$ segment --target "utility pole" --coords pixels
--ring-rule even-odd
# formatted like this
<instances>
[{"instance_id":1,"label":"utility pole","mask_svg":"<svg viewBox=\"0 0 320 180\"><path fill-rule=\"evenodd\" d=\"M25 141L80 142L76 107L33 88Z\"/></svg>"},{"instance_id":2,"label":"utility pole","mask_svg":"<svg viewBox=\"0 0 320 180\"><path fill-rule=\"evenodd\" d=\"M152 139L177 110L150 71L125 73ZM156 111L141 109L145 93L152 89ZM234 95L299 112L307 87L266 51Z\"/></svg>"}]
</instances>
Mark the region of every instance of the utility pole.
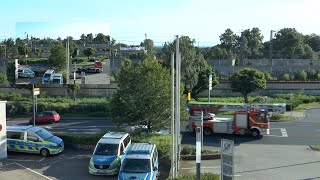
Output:
<instances>
[{"instance_id":1,"label":"utility pole","mask_svg":"<svg viewBox=\"0 0 320 180\"><path fill-rule=\"evenodd\" d=\"M171 96L171 126L172 144L172 148L171 165L172 179L176 178L176 159L175 142L175 127L174 104L175 103L174 100L175 100L174 97L175 92L174 91L174 53L172 53L171 56L171 91L172 95Z\"/></svg>"},{"instance_id":2,"label":"utility pole","mask_svg":"<svg viewBox=\"0 0 320 180\"><path fill-rule=\"evenodd\" d=\"M66 84L68 84L69 78L69 38L67 35L66 48L66 76L67 76L66 80Z\"/></svg>"},{"instance_id":3,"label":"utility pole","mask_svg":"<svg viewBox=\"0 0 320 180\"><path fill-rule=\"evenodd\" d=\"M33 103L33 126L35 126L35 118L36 114L35 105L35 97L34 88L34 84L32 84L33 89L32 89Z\"/></svg>"},{"instance_id":4,"label":"utility pole","mask_svg":"<svg viewBox=\"0 0 320 180\"><path fill-rule=\"evenodd\" d=\"M175 148L176 152L175 156L176 160L176 166L175 164L177 174L175 175L178 176L179 162L179 157L180 149L179 145L180 139L180 131L179 127L180 119L180 100L179 102L180 96L180 82L179 84L180 76L180 71L179 64L180 66L179 60L180 62L179 55L180 55L179 50L179 36L177 36L176 39L176 107L175 112L176 110L175 119L175 128L176 128L175 132L176 136L175 141Z\"/></svg>"},{"instance_id":5,"label":"utility pole","mask_svg":"<svg viewBox=\"0 0 320 180\"><path fill-rule=\"evenodd\" d=\"M270 32L270 36L269 51L269 55L270 65L272 66L273 65L272 54L272 48L273 48L272 44L273 36L273 32L274 32L276 31L272 30Z\"/></svg>"}]
</instances>

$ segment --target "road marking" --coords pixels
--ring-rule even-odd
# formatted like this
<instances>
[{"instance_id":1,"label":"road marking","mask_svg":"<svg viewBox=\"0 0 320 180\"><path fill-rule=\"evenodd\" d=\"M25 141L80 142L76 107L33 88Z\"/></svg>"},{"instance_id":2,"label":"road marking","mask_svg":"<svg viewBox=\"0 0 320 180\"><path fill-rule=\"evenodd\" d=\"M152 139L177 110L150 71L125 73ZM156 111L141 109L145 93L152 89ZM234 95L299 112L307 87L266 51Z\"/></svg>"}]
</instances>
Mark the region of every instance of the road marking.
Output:
<instances>
[{"instance_id":1,"label":"road marking","mask_svg":"<svg viewBox=\"0 0 320 180\"><path fill-rule=\"evenodd\" d=\"M221 168L221 166L216 166L212 167L201 167L201 169L212 169ZM196 167L191 167L193 168L181 168L179 169L185 170L189 170L196 169Z\"/></svg>"},{"instance_id":2,"label":"road marking","mask_svg":"<svg viewBox=\"0 0 320 180\"><path fill-rule=\"evenodd\" d=\"M280 129L283 137L288 137L288 136L287 132L285 128L282 128Z\"/></svg>"},{"instance_id":3,"label":"road marking","mask_svg":"<svg viewBox=\"0 0 320 180\"><path fill-rule=\"evenodd\" d=\"M27 160L13 159L6 159L10 161L15 161L28 162L33 162L37 160Z\"/></svg>"},{"instance_id":4,"label":"road marking","mask_svg":"<svg viewBox=\"0 0 320 180\"><path fill-rule=\"evenodd\" d=\"M281 136L277 135L275 135L269 134L263 136L277 137L288 137L288 134L285 128L270 128L273 129L279 129L281 132Z\"/></svg>"},{"instance_id":5,"label":"road marking","mask_svg":"<svg viewBox=\"0 0 320 180\"><path fill-rule=\"evenodd\" d=\"M18 163L14 163L17 164L19 166L24 168L32 172L45 178L50 180L54 180L48 177L33 170L22 165Z\"/></svg>"},{"instance_id":6,"label":"road marking","mask_svg":"<svg viewBox=\"0 0 320 180\"><path fill-rule=\"evenodd\" d=\"M10 163L3 165L1 161L0 167L8 166L14 164L16 163Z\"/></svg>"},{"instance_id":7,"label":"road marking","mask_svg":"<svg viewBox=\"0 0 320 180\"><path fill-rule=\"evenodd\" d=\"M44 156L42 159L37 162L39 162L43 161L45 158Z\"/></svg>"}]
</instances>

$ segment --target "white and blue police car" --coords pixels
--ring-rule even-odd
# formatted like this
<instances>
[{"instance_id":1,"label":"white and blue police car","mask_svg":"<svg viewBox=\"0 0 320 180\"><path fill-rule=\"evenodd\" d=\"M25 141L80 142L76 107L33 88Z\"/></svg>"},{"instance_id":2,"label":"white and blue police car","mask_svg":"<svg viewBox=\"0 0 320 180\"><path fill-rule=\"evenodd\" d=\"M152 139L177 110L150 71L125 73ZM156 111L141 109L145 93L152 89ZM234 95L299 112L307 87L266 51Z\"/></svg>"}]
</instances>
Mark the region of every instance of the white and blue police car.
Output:
<instances>
[{"instance_id":1,"label":"white and blue police car","mask_svg":"<svg viewBox=\"0 0 320 180\"><path fill-rule=\"evenodd\" d=\"M157 149L155 144L147 143L134 143L136 144L132 144L125 154L121 164L121 166L118 177L118 180L156 180L158 177L159 173L158 169L159 165L158 154Z\"/></svg>"}]
</instances>

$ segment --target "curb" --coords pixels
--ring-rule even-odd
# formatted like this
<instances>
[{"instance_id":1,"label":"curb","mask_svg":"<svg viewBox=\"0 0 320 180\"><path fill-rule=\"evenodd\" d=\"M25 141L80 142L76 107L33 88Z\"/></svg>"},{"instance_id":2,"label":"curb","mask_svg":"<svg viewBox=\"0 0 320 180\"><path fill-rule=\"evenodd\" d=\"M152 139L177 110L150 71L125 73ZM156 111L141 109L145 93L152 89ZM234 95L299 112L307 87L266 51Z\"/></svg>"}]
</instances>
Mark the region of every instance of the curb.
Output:
<instances>
[{"instance_id":1,"label":"curb","mask_svg":"<svg viewBox=\"0 0 320 180\"><path fill-rule=\"evenodd\" d=\"M76 149L83 150L89 150L93 151L95 147L95 145L90 145L76 144L71 144L68 143L64 145L70 146Z\"/></svg>"},{"instance_id":2,"label":"curb","mask_svg":"<svg viewBox=\"0 0 320 180\"><path fill-rule=\"evenodd\" d=\"M208 154L206 155L201 155L201 160L210 160L221 159L221 155L219 154ZM180 158L181 156L181 160L188 161L192 160L196 160L196 155L181 155Z\"/></svg>"}]
</instances>

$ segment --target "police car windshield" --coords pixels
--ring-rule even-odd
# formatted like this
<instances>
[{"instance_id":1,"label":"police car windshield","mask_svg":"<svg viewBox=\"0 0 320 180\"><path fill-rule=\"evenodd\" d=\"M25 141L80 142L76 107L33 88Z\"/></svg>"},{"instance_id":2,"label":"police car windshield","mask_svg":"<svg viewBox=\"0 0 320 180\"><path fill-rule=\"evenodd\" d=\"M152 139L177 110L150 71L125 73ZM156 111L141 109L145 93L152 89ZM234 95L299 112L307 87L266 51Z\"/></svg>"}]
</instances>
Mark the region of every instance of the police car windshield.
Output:
<instances>
[{"instance_id":1,"label":"police car windshield","mask_svg":"<svg viewBox=\"0 0 320 180\"><path fill-rule=\"evenodd\" d=\"M44 78L50 78L51 75L50 74L46 74L45 73Z\"/></svg>"},{"instance_id":2,"label":"police car windshield","mask_svg":"<svg viewBox=\"0 0 320 180\"><path fill-rule=\"evenodd\" d=\"M117 144L107 144L99 143L94 153L96 155L117 155L118 153L118 149L119 145Z\"/></svg>"},{"instance_id":3,"label":"police car windshield","mask_svg":"<svg viewBox=\"0 0 320 180\"><path fill-rule=\"evenodd\" d=\"M44 129L41 129L41 130L34 132L41 137L41 138L45 140L52 137L53 135L49 132Z\"/></svg>"},{"instance_id":4,"label":"police car windshield","mask_svg":"<svg viewBox=\"0 0 320 180\"><path fill-rule=\"evenodd\" d=\"M125 159L123 163L122 170L122 172L132 172L143 173L150 172L150 160L148 159Z\"/></svg>"},{"instance_id":5,"label":"police car windshield","mask_svg":"<svg viewBox=\"0 0 320 180\"><path fill-rule=\"evenodd\" d=\"M53 79L53 82L51 83L56 84L60 84L60 79Z\"/></svg>"}]
</instances>

